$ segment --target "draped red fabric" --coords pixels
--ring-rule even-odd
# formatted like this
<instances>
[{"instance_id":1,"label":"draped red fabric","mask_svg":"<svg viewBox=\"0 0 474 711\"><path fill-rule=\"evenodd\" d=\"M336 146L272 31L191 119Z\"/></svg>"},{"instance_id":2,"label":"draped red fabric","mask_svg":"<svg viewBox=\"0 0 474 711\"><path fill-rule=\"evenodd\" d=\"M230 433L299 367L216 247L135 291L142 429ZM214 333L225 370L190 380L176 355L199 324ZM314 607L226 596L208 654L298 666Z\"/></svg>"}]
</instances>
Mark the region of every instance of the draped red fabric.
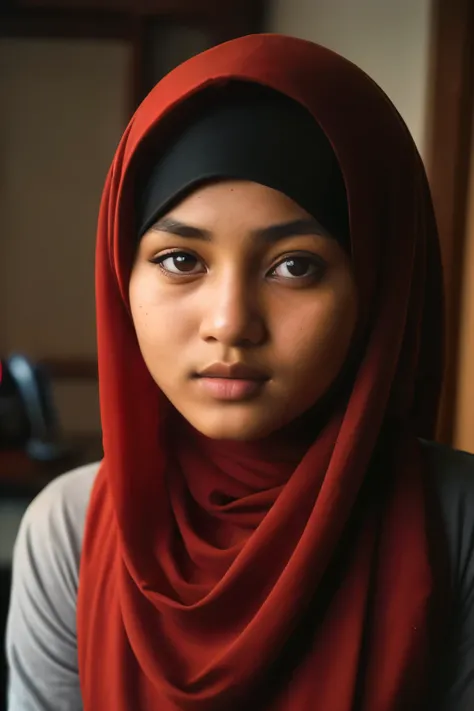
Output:
<instances>
[{"instance_id":1,"label":"draped red fabric","mask_svg":"<svg viewBox=\"0 0 474 711\"><path fill-rule=\"evenodd\" d=\"M107 178L99 219L96 274L100 394L105 454L90 502L81 561L78 607L78 649L84 711L199 711L241 709L307 709L388 711L422 709L429 681L433 607L436 591L427 521L427 485L422 452L415 435L431 433L439 389L441 287L438 246L431 202L421 161L405 126L384 93L360 70L334 53L306 41L275 35L254 35L223 44L189 60L165 77L144 101L126 129ZM278 90L306 106L327 134L340 161L348 193L353 262L360 293L364 325L362 349L350 393L315 431L311 446L286 458L259 458L258 448L237 443L223 450L183 425L169 425L175 416L149 374L138 348L128 304L128 283L135 239L133 206L136 173L152 137L155 147L165 143L168 129L196 92L226 85L231 79L256 82Z\"/></svg>"}]
</instances>

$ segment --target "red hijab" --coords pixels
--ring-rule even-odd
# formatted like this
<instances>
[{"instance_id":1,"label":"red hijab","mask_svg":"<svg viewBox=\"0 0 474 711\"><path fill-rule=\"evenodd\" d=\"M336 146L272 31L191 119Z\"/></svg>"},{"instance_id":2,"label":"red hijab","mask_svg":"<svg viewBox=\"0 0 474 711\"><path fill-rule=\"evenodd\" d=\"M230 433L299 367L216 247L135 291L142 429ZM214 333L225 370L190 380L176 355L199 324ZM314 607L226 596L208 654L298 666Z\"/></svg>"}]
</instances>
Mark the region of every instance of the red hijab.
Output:
<instances>
[{"instance_id":1,"label":"red hijab","mask_svg":"<svg viewBox=\"0 0 474 711\"><path fill-rule=\"evenodd\" d=\"M105 454L89 508L81 560L78 606L79 669L85 711L201 711L241 709L309 709L381 711L420 709L425 703L431 661L433 603L438 588L433 574L427 508L429 488L417 434L430 435L436 411L439 377L441 283L436 227L422 163L406 128L384 93L361 70L332 52L305 41L274 35L244 37L209 50L181 65L159 83L134 115L118 148L106 182L99 219L96 270L100 393ZM135 175L151 135L155 146L166 143L167 130L192 94L231 80L251 81L276 89L304 105L324 129L340 161L348 194L353 263L359 286L365 334L354 380L343 403L329 409L324 427L314 430L313 442L306 451L285 462L263 457L257 446L220 447L185 430L173 438L167 426L170 407L150 377L139 350L128 306L128 285L134 242Z\"/></svg>"}]
</instances>

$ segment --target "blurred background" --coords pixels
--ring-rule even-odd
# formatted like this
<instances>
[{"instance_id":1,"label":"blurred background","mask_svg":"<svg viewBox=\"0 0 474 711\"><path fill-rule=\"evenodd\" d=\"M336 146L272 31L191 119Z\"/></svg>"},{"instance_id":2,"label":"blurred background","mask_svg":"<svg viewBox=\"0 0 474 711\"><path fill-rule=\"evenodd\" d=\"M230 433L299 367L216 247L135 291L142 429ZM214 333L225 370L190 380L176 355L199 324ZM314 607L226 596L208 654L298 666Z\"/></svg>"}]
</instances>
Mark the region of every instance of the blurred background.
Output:
<instances>
[{"instance_id":1,"label":"blurred background","mask_svg":"<svg viewBox=\"0 0 474 711\"><path fill-rule=\"evenodd\" d=\"M133 110L154 83L180 61L222 40L255 31L283 32L313 40L334 49L363 68L383 87L404 117L427 164L441 229L450 303L448 375L439 438L474 452L474 337L474 287L471 294L469 274L474 273L474 227L470 228L469 164L472 111L472 3L466 0L226 0L18 0L2 1L0 27L0 357L19 352L48 366L61 427L69 437L88 437L99 433L94 310L93 267L96 218L104 177L121 134Z\"/></svg>"},{"instance_id":2,"label":"blurred background","mask_svg":"<svg viewBox=\"0 0 474 711\"><path fill-rule=\"evenodd\" d=\"M150 89L172 67L201 50L225 40L251 32L266 31L295 35L323 44L355 62L378 82L395 104L411 130L427 168L439 224L445 271L447 318L446 380L438 439L474 453L474 153L472 147L474 76L474 2L465 0L0 0L0 356L3 360L0 375L0 568L8 569L17 522L26 501L60 470L100 456L100 437L94 311L94 245L98 207L105 176L119 138L136 106ZM51 440L57 450L38 449L42 439ZM6 607L8 579L3 579L1 606ZM31 360L7 361L16 352ZM24 407L20 414L15 409L19 393ZM8 431L13 420L18 423L17 431Z\"/></svg>"},{"instance_id":3,"label":"blurred background","mask_svg":"<svg viewBox=\"0 0 474 711\"><path fill-rule=\"evenodd\" d=\"M0 14L0 357L17 351L48 366L61 427L69 437L89 436L99 433L93 282L94 243L98 206L105 175L121 133L138 102L165 73L187 57L225 39L255 31L281 32L310 39L332 48L362 67L383 87L404 117L427 165L441 221L448 268L457 272L446 279L456 303L457 323L452 324L449 385L439 437L474 452L474 411L469 413L474 394L474 331L474 302L474 291L469 294L469 281L459 273L460 266L474 270L474 246L470 257L469 200L462 197L469 189L468 165L461 165L469 156L472 84L462 52L469 53L467 25L471 2L464 0L269 0L228 0L224 3L204 0L10 0ZM463 242L462 252L453 248L455 240Z\"/></svg>"}]
</instances>

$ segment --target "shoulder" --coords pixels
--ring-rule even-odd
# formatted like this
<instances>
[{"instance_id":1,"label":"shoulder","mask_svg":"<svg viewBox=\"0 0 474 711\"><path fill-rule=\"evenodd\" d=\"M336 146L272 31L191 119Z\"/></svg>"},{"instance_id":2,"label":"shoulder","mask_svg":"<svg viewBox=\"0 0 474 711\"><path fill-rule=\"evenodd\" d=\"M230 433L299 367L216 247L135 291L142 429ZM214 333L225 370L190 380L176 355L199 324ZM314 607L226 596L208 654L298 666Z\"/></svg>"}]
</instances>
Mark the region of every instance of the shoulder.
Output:
<instances>
[{"instance_id":1,"label":"shoulder","mask_svg":"<svg viewBox=\"0 0 474 711\"><path fill-rule=\"evenodd\" d=\"M100 465L99 461L70 471L58 477L48 484L36 497L31 503L25 513L22 523L22 527L35 526L49 526L59 529L65 524L78 523L83 523L86 513L92 489ZM81 534L81 526L74 526L74 530Z\"/></svg>"},{"instance_id":2,"label":"shoulder","mask_svg":"<svg viewBox=\"0 0 474 711\"><path fill-rule=\"evenodd\" d=\"M462 610L472 609L474 605L474 455L434 443L422 442L430 467L430 475L439 504L447 539L454 594Z\"/></svg>"},{"instance_id":3,"label":"shoulder","mask_svg":"<svg viewBox=\"0 0 474 711\"><path fill-rule=\"evenodd\" d=\"M430 475L438 497L450 544L454 545L453 554L455 554L454 561L462 559L467 563L467 557L471 556L474 564L474 455L432 442L422 442L424 449L430 465Z\"/></svg>"},{"instance_id":4,"label":"shoulder","mask_svg":"<svg viewBox=\"0 0 474 711\"><path fill-rule=\"evenodd\" d=\"M59 556L68 561L72 569L78 568L86 515L91 492L100 463L93 463L73 470L57 478L44 488L28 507L23 517L15 546L15 554L14 561L17 566L20 562L21 548L27 548L30 555L40 556L45 560L51 560Z\"/></svg>"},{"instance_id":5,"label":"shoulder","mask_svg":"<svg viewBox=\"0 0 474 711\"><path fill-rule=\"evenodd\" d=\"M423 441L422 444L430 466L430 474L439 502L452 552L452 563L474 564L474 455L466 452L455 450L449 447L435 443Z\"/></svg>"},{"instance_id":6,"label":"shoulder","mask_svg":"<svg viewBox=\"0 0 474 711\"><path fill-rule=\"evenodd\" d=\"M450 619L449 632L445 642L442 663L438 678L441 704L439 708L448 711L452 709L462 710L474 708L474 686L473 682L474 666L474 455L452 449L438 444L423 442L423 447L429 463L429 471L434 490L439 502L439 507L443 520L450 562L452 593L451 610L446 612Z\"/></svg>"},{"instance_id":7,"label":"shoulder","mask_svg":"<svg viewBox=\"0 0 474 711\"><path fill-rule=\"evenodd\" d=\"M474 504L474 454L453 449L448 446L422 440L422 444L431 466L431 470L440 493L451 503L458 503L460 497L467 496L470 504Z\"/></svg>"},{"instance_id":8,"label":"shoulder","mask_svg":"<svg viewBox=\"0 0 474 711\"><path fill-rule=\"evenodd\" d=\"M14 548L12 602L15 603L15 593L21 594L33 586L38 586L45 594L51 591L51 599L58 595L69 600L74 600L77 590L79 564L87 510L92 488L100 463L94 463L71 471L57 478L42 490L31 503L22 518Z\"/></svg>"},{"instance_id":9,"label":"shoulder","mask_svg":"<svg viewBox=\"0 0 474 711\"><path fill-rule=\"evenodd\" d=\"M78 711L82 708L77 667L76 620L76 605L80 558L85 520L90 496L99 465L95 463L72 471L54 480L33 500L23 517L14 547L12 583L6 634L6 647L9 669L9 709L15 711L28 708L37 711Z\"/></svg>"}]
</instances>

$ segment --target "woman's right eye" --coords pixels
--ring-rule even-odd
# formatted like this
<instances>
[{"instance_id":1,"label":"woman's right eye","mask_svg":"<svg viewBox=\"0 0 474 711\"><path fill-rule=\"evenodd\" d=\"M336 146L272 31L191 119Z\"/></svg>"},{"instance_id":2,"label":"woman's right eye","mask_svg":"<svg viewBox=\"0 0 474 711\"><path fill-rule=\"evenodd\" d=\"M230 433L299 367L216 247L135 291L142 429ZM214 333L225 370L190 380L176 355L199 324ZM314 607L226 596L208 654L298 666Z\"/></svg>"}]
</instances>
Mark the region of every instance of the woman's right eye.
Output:
<instances>
[{"instance_id":1,"label":"woman's right eye","mask_svg":"<svg viewBox=\"0 0 474 711\"><path fill-rule=\"evenodd\" d=\"M165 272L174 275L191 275L205 272L205 269L199 259L195 256L189 253L183 252L173 252L171 253L167 253L151 260L156 264Z\"/></svg>"}]
</instances>

